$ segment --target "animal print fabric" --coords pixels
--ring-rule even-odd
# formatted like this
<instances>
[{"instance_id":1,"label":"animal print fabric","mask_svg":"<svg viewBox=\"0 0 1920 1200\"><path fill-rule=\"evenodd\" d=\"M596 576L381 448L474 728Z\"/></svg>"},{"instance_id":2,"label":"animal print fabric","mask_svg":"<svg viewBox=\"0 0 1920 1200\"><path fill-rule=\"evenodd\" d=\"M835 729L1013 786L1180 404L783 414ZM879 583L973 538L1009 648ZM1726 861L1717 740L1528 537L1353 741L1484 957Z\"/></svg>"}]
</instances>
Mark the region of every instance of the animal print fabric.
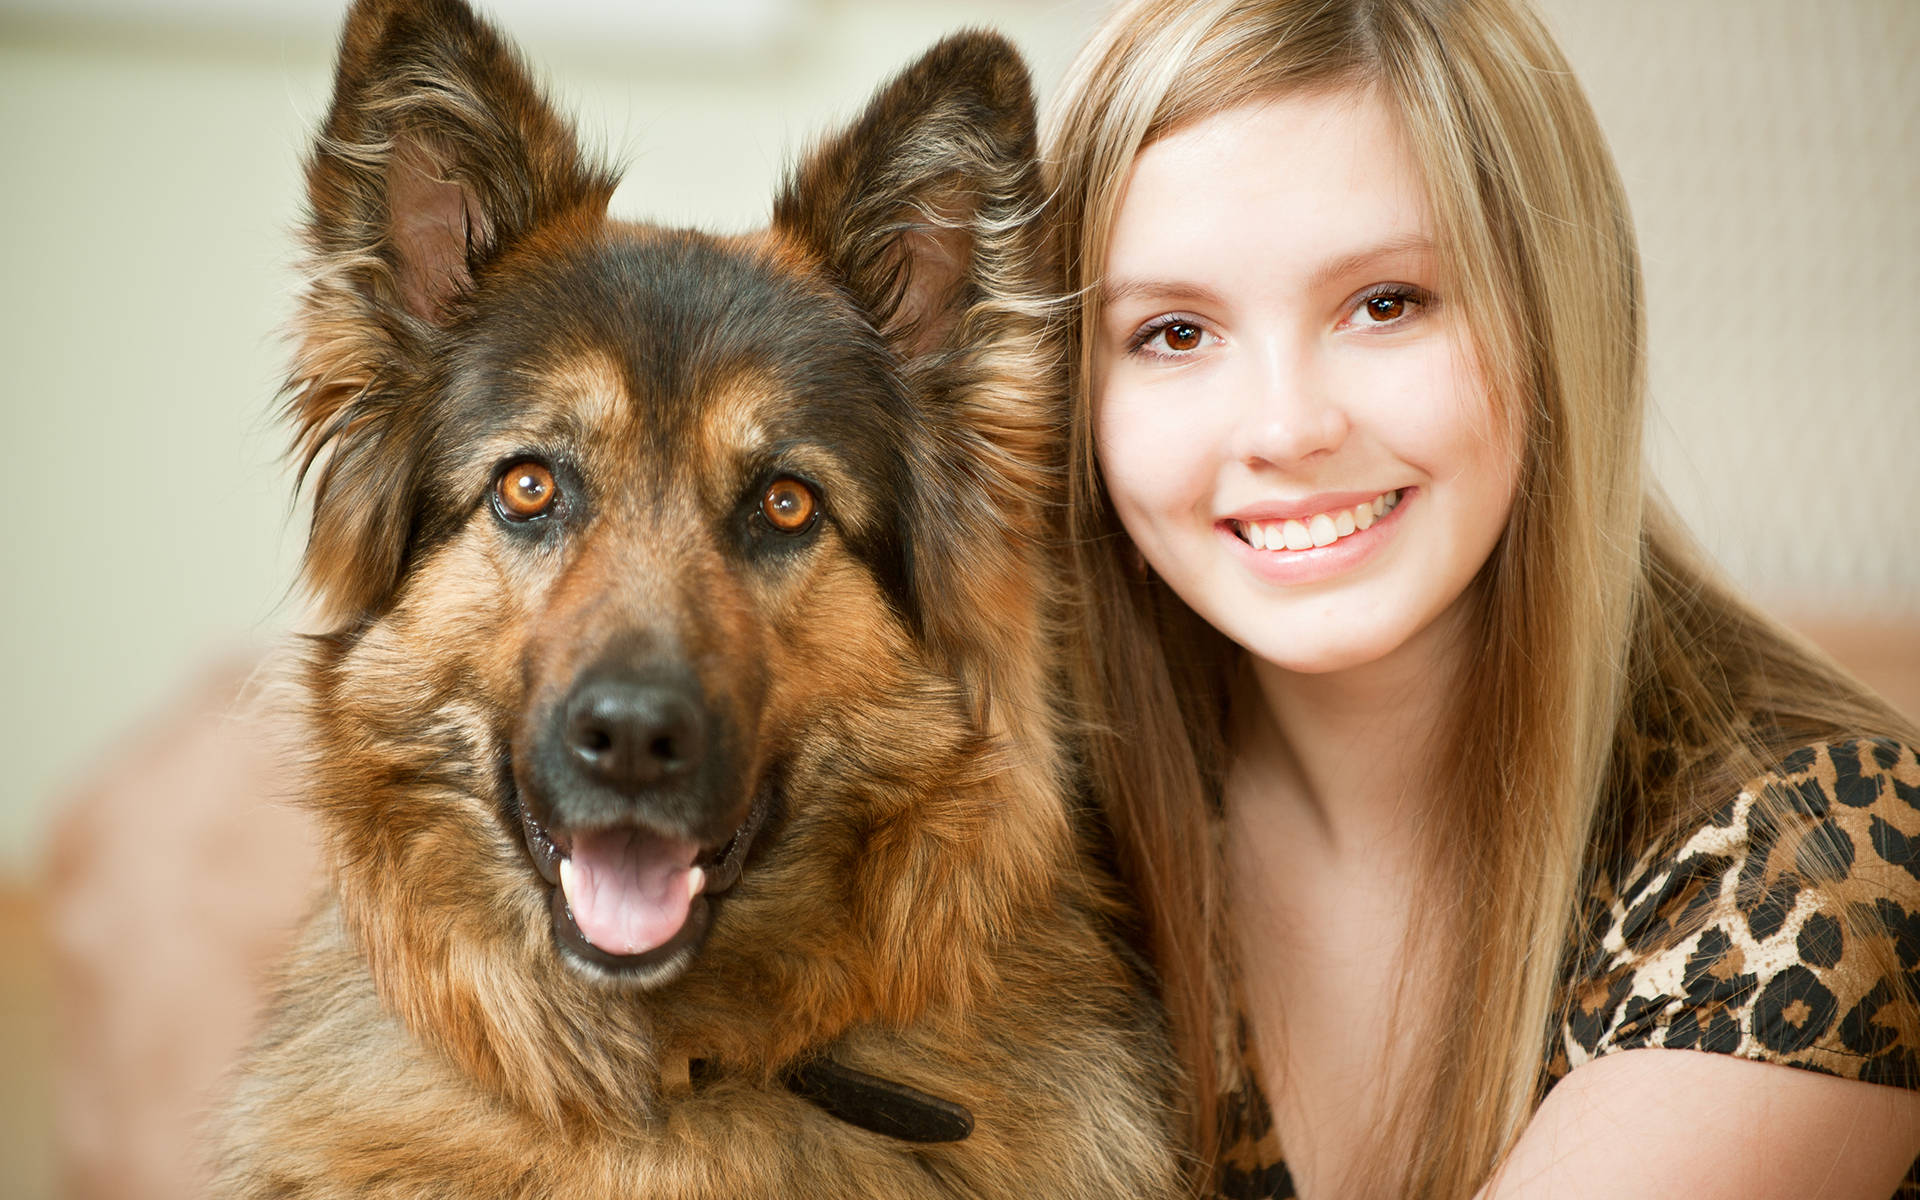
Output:
<instances>
[{"instance_id":1,"label":"animal print fabric","mask_svg":"<svg viewBox=\"0 0 1920 1200\"><path fill-rule=\"evenodd\" d=\"M1246 1017L1237 1013L1228 1037L1220 1038L1223 1091L1217 1109L1222 1153L1217 1175L1217 1200L1293 1200L1297 1193L1283 1158L1269 1105L1257 1081L1255 1053ZM1237 978L1229 984L1236 1001L1240 994Z\"/></svg>"},{"instance_id":2,"label":"animal print fabric","mask_svg":"<svg viewBox=\"0 0 1920 1200\"><path fill-rule=\"evenodd\" d=\"M1703 825L1655 847L1596 885L1585 904L1585 949L1569 952L1566 1015L1545 1046L1543 1081L1547 1089L1577 1066L1614 1051L1648 1046L1716 1052L1880 1084L1920 1089L1920 1049L1877 1019L1901 991L1920 998L1920 751L1888 740L1824 743L1799 749L1715 810ZM1216 1188L1219 1200L1285 1200L1296 1195L1256 1077L1244 1020L1238 1022L1237 1050L1220 1104L1224 1153ZM1892 1200L1920 1200L1920 1160L1916 1162ZM1768 788L1788 804L1782 819L1755 801ZM1892 951L1893 973L1882 970L1866 939ZM1846 880L1844 905L1831 885Z\"/></svg>"}]
</instances>

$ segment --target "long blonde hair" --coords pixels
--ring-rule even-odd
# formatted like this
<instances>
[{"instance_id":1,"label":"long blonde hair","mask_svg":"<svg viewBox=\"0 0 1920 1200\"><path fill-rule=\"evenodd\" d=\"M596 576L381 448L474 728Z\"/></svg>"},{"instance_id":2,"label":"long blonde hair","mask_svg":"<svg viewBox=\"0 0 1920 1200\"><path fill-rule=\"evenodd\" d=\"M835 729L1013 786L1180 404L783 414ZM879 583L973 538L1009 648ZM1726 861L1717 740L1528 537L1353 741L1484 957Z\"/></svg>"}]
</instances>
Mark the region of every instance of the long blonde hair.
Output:
<instances>
[{"instance_id":1,"label":"long blonde hair","mask_svg":"<svg viewBox=\"0 0 1920 1200\"><path fill-rule=\"evenodd\" d=\"M1224 895L1210 814L1226 768L1226 699L1235 650L1136 564L1100 482L1092 439L1091 344L1106 249L1134 156L1158 137L1228 108L1310 90L1371 87L1394 111L1425 175L1451 301L1464 313L1495 406L1522 425L1525 461L1507 529L1473 585L1475 650L1432 782L1448 800L1445 895L1462 897L1460 954L1438 1011L1455 1015L1427 1038L1453 1065L1397 1101L1402 1120L1387 1120L1374 1184L1408 1195L1465 1197L1482 1185L1538 1103L1544 1041L1559 1012L1563 956L1577 939L1575 910L1598 862L1688 822L1794 745L1847 732L1914 738L1911 727L1818 654L1754 612L1710 578L1643 478L1644 318L1638 254L1624 191L1586 97L1538 17L1519 0L1133 0L1110 15L1068 72L1045 131L1070 302L1070 544L1078 606L1073 680L1095 739L1088 763L1142 910L1190 1084L1192 1126L1202 1173L1212 1172L1225 981ZM1665 737L1694 746L1682 770L1655 744Z\"/></svg>"}]
</instances>

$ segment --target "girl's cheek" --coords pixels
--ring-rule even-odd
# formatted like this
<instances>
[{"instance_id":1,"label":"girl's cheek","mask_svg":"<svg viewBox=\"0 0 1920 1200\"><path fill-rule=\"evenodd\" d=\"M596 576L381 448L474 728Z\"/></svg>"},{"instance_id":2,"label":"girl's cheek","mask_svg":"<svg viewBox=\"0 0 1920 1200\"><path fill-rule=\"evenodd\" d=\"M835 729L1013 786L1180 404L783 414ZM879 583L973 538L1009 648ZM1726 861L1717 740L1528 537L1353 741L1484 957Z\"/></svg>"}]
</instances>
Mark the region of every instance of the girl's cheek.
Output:
<instances>
[{"instance_id":1,"label":"girl's cheek","mask_svg":"<svg viewBox=\"0 0 1920 1200\"><path fill-rule=\"evenodd\" d=\"M1192 470L1198 431L1193 426L1191 413L1183 411L1184 407L1129 395L1114 395L1099 410L1096 419L1096 454L1110 489L1138 497L1164 497L1177 493Z\"/></svg>"},{"instance_id":2,"label":"girl's cheek","mask_svg":"<svg viewBox=\"0 0 1920 1200\"><path fill-rule=\"evenodd\" d=\"M1436 340L1389 357L1385 355L1353 370L1344 381L1343 391L1355 423L1379 432L1400 458L1410 464L1445 475L1464 458L1479 459L1480 448L1501 442L1500 425L1487 394L1467 357L1443 339Z\"/></svg>"}]
</instances>

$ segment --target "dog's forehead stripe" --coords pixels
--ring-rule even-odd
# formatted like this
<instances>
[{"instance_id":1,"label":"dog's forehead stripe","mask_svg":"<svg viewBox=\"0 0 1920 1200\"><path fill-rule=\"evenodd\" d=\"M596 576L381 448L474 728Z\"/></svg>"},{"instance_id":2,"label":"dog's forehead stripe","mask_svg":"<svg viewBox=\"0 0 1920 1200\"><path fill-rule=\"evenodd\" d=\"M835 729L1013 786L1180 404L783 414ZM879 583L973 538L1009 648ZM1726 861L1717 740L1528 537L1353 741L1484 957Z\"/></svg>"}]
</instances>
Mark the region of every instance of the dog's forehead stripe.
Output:
<instances>
[{"instance_id":1,"label":"dog's forehead stripe","mask_svg":"<svg viewBox=\"0 0 1920 1200\"><path fill-rule=\"evenodd\" d=\"M567 408L569 419L583 427L583 431L610 432L619 426L631 410L631 400L626 381L626 373L614 355L601 348L569 348L542 373L542 384Z\"/></svg>"},{"instance_id":2,"label":"dog's forehead stripe","mask_svg":"<svg viewBox=\"0 0 1920 1200\"><path fill-rule=\"evenodd\" d=\"M773 409L774 382L757 372L741 376L715 389L698 421L697 442L703 458L708 461L748 460L764 457L772 442L765 420L767 413Z\"/></svg>"},{"instance_id":3,"label":"dog's forehead stripe","mask_svg":"<svg viewBox=\"0 0 1920 1200\"><path fill-rule=\"evenodd\" d=\"M633 409L624 371L614 354L593 347L573 347L510 372L494 427L474 443L476 456L495 458L548 444L606 438L619 434Z\"/></svg>"}]
</instances>

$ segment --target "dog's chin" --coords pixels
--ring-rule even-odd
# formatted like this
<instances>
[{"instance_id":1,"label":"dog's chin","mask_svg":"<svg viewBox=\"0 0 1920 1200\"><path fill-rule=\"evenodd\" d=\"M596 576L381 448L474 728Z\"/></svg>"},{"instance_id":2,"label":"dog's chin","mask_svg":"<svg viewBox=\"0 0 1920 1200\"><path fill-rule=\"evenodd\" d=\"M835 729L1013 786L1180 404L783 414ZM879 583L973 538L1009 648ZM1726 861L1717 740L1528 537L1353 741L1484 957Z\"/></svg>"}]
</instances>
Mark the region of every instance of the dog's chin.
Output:
<instances>
[{"instance_id":1,"label":"dog's chin","mask_svg":"<svg viewBox=\"0 0 1920 1200\"><path fill-rule=\"evenodd\" d=\"M549 885L551 926L559 956L571 970L597 983L627 990L644 991L661 987L682 976L693 966L710 927L716 899L705 896L693 897L685 923L665 944L641 954L616 954L603 950L585 938L575 921L560 887Z\"/></svg>"},{"instance_id":2,"label":"dog's chin","mask_svg":"<svg viewBox=\"0 0 1920 1200\"><path fill-rule=\"evenodd\" d=\"M577 873L569 859L578 838L593 837L623 839L631 843L672 843L637 820L583 830L549 829L534 818L524 797L517 797L521 831L541 886L548 894L551 932L559 958L573 971L596 983L634 991L659 988L691 970L712 928L717 909L739 883L748 856L772 809L772 787L767 786L755 797L743 821L723 844L687 849L693 853L692 868L685 873L697 890L688 898L685 919L662 941L638 952L618 953L594 942L580 927L568 898L567 875Z\"/></svg>"}]
</instances>

